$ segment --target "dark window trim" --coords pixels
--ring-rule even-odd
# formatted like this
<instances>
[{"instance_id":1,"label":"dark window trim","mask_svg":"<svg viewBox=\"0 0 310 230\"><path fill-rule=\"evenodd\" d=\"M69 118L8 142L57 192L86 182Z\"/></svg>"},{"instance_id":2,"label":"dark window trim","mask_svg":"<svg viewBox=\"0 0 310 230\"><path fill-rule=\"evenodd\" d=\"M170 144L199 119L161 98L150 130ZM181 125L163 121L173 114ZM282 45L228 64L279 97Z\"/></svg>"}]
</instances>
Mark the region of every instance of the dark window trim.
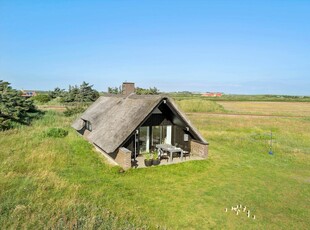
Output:
<instances>
[{"instance_id":1,"label":"dark window trim","mask_svg":"<svg viewBox=\"0 0 310 230\"><path fill-rule=\"evenodd\" d=\"M84 120L85 124L85 128L90 131L92 131L92 125L90 121L86 120Z\"/></svg>"}]
</instances>

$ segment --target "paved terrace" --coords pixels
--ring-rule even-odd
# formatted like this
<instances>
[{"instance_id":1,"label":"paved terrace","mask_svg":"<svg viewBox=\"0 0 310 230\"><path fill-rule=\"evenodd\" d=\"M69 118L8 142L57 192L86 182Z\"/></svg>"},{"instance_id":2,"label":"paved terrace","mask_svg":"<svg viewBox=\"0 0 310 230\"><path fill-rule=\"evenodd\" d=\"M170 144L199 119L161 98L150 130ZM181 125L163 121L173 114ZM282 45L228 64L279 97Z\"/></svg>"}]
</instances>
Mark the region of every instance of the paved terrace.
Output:
<instances>
[{"instance_id":1,"label":"paved terrace","mask_svg":"<svg viewBox=\"0 0 310 230\"><path fill-rule=\"evenodd\" d=\"M204 160L206 159L198 156L193 156L193 155L189 157L183 157L183 162L180 157L175 157L170 163L170 160L164 159L162 159L160 165L157 166L165 165L176 164L184 162L192 161L197 160ZM146 167L144 163L144 156L141 155L136 158L136 162L134 164L134 161L132 167L135 168L144 168ZM150 166L153 167L157 167L155 166Z\"/></svg>"}]
</instances>

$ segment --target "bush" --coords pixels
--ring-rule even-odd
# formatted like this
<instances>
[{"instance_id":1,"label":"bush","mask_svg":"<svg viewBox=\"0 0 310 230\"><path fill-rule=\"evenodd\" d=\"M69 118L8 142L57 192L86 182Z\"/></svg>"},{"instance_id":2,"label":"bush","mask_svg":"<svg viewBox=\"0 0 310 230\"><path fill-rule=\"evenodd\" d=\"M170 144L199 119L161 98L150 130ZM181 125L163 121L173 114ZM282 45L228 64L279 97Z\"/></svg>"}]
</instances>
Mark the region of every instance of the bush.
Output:
<instances>
[{"instance_id":1,"label":"bush","mask_svg":"<svg viewBox=\"0 0 310 230\"><path fill-rule=\"evenodd\" d=\"M62 138L68 135L68 131L64 129L60 128L50 128L50 129L46 131L44 136L48 137L61 138Z\"/></svg>"},{"instance_id":2,"label":"bush","mask_svg":"<svg viewBox=\"0 0 310 230\"><path fill-rule=\"evenodd\" d=\"M40 103L46 103L50 101L52 99L48 96L50 95L44 94L40 94L38 95L33 97L32 99Z\"/></svg>"},{"instance_id":3,"label":"bush","mask_svg":"<svg viewBox=\"0 0 310 230\"><path fill-rule=\"evenodd\" d=\"M66 111L63 112L66 117L67 117L80 113L84 112L85 108L84 108L80 106L77 106L72 108L66 107Z\"/></svg>"}]
</instances>

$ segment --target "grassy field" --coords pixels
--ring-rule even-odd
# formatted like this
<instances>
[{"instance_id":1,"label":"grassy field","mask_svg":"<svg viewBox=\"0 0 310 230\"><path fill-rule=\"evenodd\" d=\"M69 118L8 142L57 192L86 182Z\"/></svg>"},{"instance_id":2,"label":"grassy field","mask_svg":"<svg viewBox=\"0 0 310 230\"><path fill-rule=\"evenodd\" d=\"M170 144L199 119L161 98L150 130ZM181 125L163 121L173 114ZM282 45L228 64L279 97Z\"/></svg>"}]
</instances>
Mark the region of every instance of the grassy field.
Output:
<instances>
[{"instance_id":1,"label":"grassy field","mask_svg":"<svg viewBox=\"0 0 310 230\"><path fill-rule=\"evenodd\" d=\"M234 113L247 114L269 115L290 116L310 116L310 102L242 102L225 101L216 103L221 106L227 111Z\"/></svg>"},{"instance_id":2,"label":"grassy field","mask_svg":"<svg viewBox=\"0 0 310 230\"><path fill-rule=\"evenodd\" d=\"M226 111L223 106L213 101L204 100L198 99L184 99L186 100L182 100L176 101L176 102L182 111L187 112L217 112L221 113Z\"/></svg>"},{"instance_id":3,"label":"grassy field","mask_svg":"<svg viewBox=\"0 0 310 230\"><path fill-rule=\"evenodd\" d=\"M43 118L34 122L32 126L24 126L0 133L0 229L21 228L42 228L130 229L307 229L310 225L309 215L310 191L310 116L307 112L310 104L302 105L308 109L297 110L296 115L302 117L285 117L229 116L229 110L241 113L245 112L234 105L234 110L226 105L221 105L211 102L212 109L203 107L210 104L188 101L178 105L188 112L190 118L210 144L209 157L206 161L187 162L182 164L130 170L124 173L119 173L119 168L108 166L102 156L70 127L73 117L67 118L61 112L48 111ZM66 138L49 138L42 135L49 127L62 127L70 132ZM237 215L230 211L226 213L224 208L242 204L250 208L256 219L247 218L245 214ZM269 133L272 129L275 140L273 151L275 155L269 155ZM192 107L195 103L202 107L198 110ZM255 114L261 110L250 110ZM211 114L222 111L222 115ZM273 110L274 104L270 106L269 111Z\"/></svg>"},{"instance_id":4,"label":"grassy field","mask_svg":"<svg viewBox=\"0 0 310 230\"><path fill-rule=\"evenodd\" d=\"M310 96L299 96L277 95L244 95L224 94L220 97L205 97L201 96L201 93L169 93L170 96L176 100L197 99L211 101L239 101L237 102L244 101L248 101L253 102L257 101L268 102L310 102Z\"/></svg>"}]
</instances>

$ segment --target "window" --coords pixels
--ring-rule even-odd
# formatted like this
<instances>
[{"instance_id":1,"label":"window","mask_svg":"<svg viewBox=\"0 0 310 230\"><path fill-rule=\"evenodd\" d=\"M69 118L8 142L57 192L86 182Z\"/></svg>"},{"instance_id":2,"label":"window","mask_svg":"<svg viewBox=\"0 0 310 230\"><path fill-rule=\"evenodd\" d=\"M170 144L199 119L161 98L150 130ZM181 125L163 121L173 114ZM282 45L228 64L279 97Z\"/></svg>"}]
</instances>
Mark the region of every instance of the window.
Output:
<instances>
[{"instance_id":1,"label":"window","mask_svg":"<svg viewBox=\"0 0 310 230\"><path fill-rule=\"evenodd\" d=\"M90 131L92 131L92 126L90 122L91 121L85 121L85 128Z\"/></svg>"}]
</instances>

